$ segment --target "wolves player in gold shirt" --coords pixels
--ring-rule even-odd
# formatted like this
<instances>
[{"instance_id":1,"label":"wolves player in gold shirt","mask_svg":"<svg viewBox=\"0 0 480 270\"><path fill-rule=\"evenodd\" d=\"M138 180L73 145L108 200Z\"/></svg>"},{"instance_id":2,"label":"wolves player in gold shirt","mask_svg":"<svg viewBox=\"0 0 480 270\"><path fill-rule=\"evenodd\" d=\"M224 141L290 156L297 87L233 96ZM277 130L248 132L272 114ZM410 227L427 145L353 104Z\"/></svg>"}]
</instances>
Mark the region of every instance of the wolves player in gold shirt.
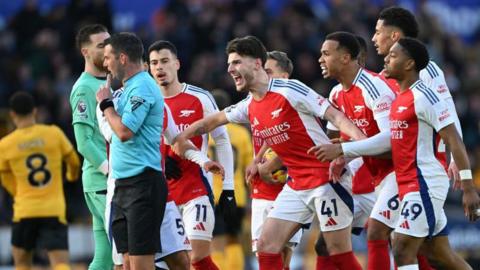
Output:
<instances>
[{"instance_id":1,"label":"wolves player in gold shirt","mask_svg":"<svg viewBox=\"0 0 480 270\"><path fill-rule=\"evenodd\" d=\"M237 207L237 219L233 222L229 222L233 225L228 226L219 212L217 206L215 213L216 216L215 221L212 258L221 270L225 269L234 270L244 270L244 253L238 237L242 231L242 223L245 215L245 211L247 196L247 192L244 179L245 169L253 158L253 152L250 131L245 127L234 123L226 124L227 131L229 135L233 150L234 160L234 184L235 196ZM226 92L222 90L213 90L212 94L220 110L231 105L230 98ZM216 206L218 204L218 199L222 190L222 180L220 176L214 174L213 181L213 189ZM217 160L217 157L213 156L216 152L214 148L216 146L210 137L209 144L209 155L213 160Z\"/></svg>"},{"instance_id":2,"label":"wolves player in gold shirt","mask_svg":"<svg viewBox=\"0 0 480 270\"><path fill-rule=\"evenodd\" d=\"M10 115L16 127L14 131L0 140L0 171L2 183L14 198L14 210L12 232L12 251L16 270L27 270L31 268L32 260L32 251L35 247L47 249L52 270L69 270L68 259L68 244L65 200L63 191L62 170L62 162L66 163L67 172L66 179L73 182L78 177L80 165L79 159L71 144L59 127L36 124L35 119L36 111L33 98L25 92L18 92L9 99Z\"/></svg>"}]
</instances>

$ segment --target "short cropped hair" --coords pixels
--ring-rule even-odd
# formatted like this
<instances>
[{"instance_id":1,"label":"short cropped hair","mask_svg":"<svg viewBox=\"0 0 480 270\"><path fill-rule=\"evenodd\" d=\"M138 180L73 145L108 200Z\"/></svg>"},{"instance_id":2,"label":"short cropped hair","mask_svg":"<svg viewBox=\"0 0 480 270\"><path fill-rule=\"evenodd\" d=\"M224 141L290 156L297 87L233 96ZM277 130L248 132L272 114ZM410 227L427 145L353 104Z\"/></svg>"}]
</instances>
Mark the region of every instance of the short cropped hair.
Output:
<instances>
[{"instance_id":1,"label":"short cropped hair","mask_svg":"<svg viewBox=\"0 0 480 270\"><path fill-rule=\"evenodd\" d=\"M174 44L169 41L163 40L160 40L156 41L148 47L148 54L149 54L153 51L159 51L163 49L166 49L176 56L178 55L177 49Z\"/></svg>"},{"instance_id":2,"label":"short cropped hair","mask_svg":"<svg viewBox=\"0 0 480 270\"><path fill-rule=\"evenodd\" d=\"M83 26L78 32L75 39L76 45L79 50L86 44L90 43L91 41L90 36L96 34L101 33L108 32L108 30L104 25L98 24L88 24L90 25Z\"/></svg>"},{"instance_id":3,"label":"short cropped hair","mask_svg":"<svg viewBox=\"0 0 480 270\"><path fill-rule=\"evenodd\" d=\"M289 77L292 74L293 70L293 64L291 60L285 52L277 51L269 51L271 52L267 52L267 59L270 59L275 60L282 71L288 73Z\"/></svg>"},{"instance_id":4,"label":"short cropped hair","mask_svg":"<svg viewBox=\"0 0 480 270\"><path fill-rule=\"evenodd\" d=\"M403 33L406 37L410 37L415 38L418 36L419 30L418 24L416 20L414 15L408 10L397 6L393 6L382 10L379 16L379 20L383 20L385 25L398 27Z\"/></svg>"},{"instance_id":5,"label":"short cropped hair","mask_svg":"<svg viewBox=\"0 0 480 270\"><path fill-rule=\"evenodd\" d=\"M144 52L144 48L142 42L134 33L128 32L122 32L120 33L114 34L108 38L104 41L104 45L111 45L113 49L114 54L118 56L121 52L128 56L131 62L141 62Z\"/></svg>"},{"instance_id":6,"label":"short cropped hair","mask_svg":"<svg viewBox=\"0 0 480 270\"><path fill-rule=\"evenodd\" d=\"M26 92L20 91L15 93L10 97L9 102L9 108L18 115L24 116L28 115L32 113L35 107L35 103L33 98L31 94L30 94Z\"/></svg>"},{"instance_id":7,"label":"short cropped hair","mask_svg":"<svg viewBox=\"0 0 480 270\"><path fill-rule=\"evenodd\" d=\"M338 46L339 50L340 48L345 50L350 54L352 59L356 59L358 55L360 50L360 46L358 41L356 37L352 34L347 32L337 31L339 32L334 32L326 36L326 40L330 40L337 41L339 45Z\"/></svg>"},{"instance_id":8,"label":"short cropped hair","mask_svg":"<svg viewBox=\"0 0 480 270\"><path fill-rule=\"evenodd\" d=\"M267 58L267 52L265 47L261 41L257 37L253 36L246 36L241 38L236 38L232 40L227 44L226 51L227 54L236 53L242 56L247 56L255 58L260 58L263 67L265 63Z\"/></svg>"},{"instance_id":9,"label":"short cropped hair","mask_svg":"<svg viewBox=\"0 0 480 270\"><path fill-rule=\"evenodd\" d=\"M409 57L410 57L414 60L415 64L415 70L418 72L423 69L428 65L429 61L429 56L428 51L426 47L423 43L416 39L410 38L401 38L398 42L399 44Z\"/></svg>"},{"instance_id":10,"label":"short cropped hair","mask_svg":"<svg viewBox=\"0 0 480 270\"><path fill-rule=\"evenodd\" d=\"M358 51L362 51L366 52L368 51L367 44L366 40L361 36L359 35L355 35L355 39L356 38L359 45L359 49L361 49Z\"/></svg>"}]
</instances>

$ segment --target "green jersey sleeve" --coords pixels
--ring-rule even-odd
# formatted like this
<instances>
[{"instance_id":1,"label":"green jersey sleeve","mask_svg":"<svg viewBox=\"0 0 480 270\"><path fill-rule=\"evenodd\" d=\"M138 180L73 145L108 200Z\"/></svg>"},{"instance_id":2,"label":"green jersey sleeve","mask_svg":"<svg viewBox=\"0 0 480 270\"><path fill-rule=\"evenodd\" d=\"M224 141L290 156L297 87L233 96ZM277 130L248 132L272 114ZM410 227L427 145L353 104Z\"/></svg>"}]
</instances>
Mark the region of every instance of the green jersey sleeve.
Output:
<instances>
[{"instance_id":1,"label":"green jersey sleeve","mask_svg":"<svg viewBox=\"0 0 480 270\"><path fill-rule=\"evenodd\" d=\"M70 100L72 111L72 124L81 123L86 124L94 128L96 124L95 115L96 105L96 101L95 92L85 86L80 86L73 90Z\"/></svg>"}]
</instances>

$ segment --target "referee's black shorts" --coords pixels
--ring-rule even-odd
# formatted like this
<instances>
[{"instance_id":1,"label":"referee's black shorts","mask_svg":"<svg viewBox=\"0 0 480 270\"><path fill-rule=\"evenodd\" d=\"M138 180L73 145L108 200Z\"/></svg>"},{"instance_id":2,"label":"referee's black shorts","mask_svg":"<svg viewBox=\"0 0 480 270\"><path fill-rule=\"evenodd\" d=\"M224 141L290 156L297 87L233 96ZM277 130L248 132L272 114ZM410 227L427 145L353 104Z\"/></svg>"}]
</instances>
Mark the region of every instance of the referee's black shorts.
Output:
<instances>
[{"instance_id":1,"label":"referee's black shorts","mask_svg":"<svg viewBox=\"0 0 480 270\"><path fill-rule=\"evenodd\" d=\"M157 252L161 252L160 227L163 219L167 197L167 186L162 172L151 169L147 169L139 175L127 178L117 179L115 182L115 189L112 204L113 217L112 220L112 230L115 243L119 253L124 253L128 252L131 255L149 255Z\"/></svg>"}]
</instances>

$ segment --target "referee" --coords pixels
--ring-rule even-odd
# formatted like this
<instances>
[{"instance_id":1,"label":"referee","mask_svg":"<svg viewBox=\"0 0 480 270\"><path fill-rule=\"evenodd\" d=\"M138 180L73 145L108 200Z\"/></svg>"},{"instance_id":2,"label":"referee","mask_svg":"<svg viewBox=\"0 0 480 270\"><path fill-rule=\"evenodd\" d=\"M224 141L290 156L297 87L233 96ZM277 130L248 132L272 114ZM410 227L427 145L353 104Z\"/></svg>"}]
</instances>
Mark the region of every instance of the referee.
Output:
<instances>
[{"instance_id":1,"label":"referee","mask_svg":"<svg viewBox=\"0 0 480 270\"><path fill-rule=\"evenodd\" d=\"M124 264L129 264L131 270L149 270L154 269L154 253L161 251L160 228L164 213L167 196L167 187L161 171L161 156L159 151L163 120L164 100L156 83L143 68L142 62L143 48L141 40L134 33L118 33L105 40L104 57L104 64L112 75L107 77L107 83L97 91L97 100L104 115L113 131L111 150L113 178L117 179L112 204L113 213L112 222L112 230L114 239L118 252L124 255ZM111 99L110 85L111 77L123 81L124 91L119 99L115 110Z\"/></svg>"}]
</instances>

